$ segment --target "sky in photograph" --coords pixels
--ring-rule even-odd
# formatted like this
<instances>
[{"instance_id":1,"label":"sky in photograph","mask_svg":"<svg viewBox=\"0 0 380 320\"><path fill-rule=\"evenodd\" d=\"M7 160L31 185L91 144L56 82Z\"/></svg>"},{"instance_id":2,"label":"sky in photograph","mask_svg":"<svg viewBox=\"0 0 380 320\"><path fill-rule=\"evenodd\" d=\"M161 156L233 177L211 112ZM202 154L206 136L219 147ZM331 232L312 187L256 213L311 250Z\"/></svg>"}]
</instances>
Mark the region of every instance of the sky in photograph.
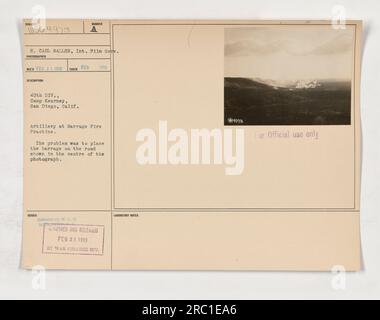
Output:
<instances>
[{"instance_id":1,"label":"sky in photograph","mask_svg":"<svg viewBox=\"0 0 380 320\"><path fill-rule=\"evenodd\" d=\"M268 79L280 81L286 81L322 79L350 80L352 73L353 49L355 31L353 26L348 26L344 29L334 29L329 25L323 26L281 26L235 27L225 29L225 77L243 77Z\"/></svg>"}]
</instances>

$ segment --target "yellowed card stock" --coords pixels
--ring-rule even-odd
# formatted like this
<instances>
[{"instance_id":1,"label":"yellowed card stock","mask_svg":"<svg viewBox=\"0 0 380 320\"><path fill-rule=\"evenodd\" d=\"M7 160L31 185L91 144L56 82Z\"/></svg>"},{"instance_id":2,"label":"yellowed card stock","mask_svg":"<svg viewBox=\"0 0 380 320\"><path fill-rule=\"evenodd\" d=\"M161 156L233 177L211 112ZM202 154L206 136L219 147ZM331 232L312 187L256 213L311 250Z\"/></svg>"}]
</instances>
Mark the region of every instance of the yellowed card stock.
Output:
<instances>
[{"instance_id":1,"label":"yellowed card stock","mask_svg":"<svg viewBox=\"0 0 380 320\"><path fill-rule=\"evenodd\" d=\"M327 21L207 21L79 20L24 20L24 186L23 268L32 268L37 265L52 269L215 270L279 270L328 271L338 266L350 271L360 270L360 225L359 221L360 167L360 124L359 109L361 21L349 21L344 25L334 25Z\"/></svg>"}]
</instances>

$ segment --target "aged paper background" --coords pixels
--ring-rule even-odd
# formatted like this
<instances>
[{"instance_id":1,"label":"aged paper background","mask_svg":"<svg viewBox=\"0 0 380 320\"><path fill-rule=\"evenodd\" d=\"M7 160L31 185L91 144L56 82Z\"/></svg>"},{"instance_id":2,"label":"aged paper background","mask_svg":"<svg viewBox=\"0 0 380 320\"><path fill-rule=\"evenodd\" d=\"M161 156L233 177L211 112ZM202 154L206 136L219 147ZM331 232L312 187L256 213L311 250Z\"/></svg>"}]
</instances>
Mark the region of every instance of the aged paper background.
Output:
<instances>
[{"instance_id":1,"label":"aged paper background","mask_svg":"<svg viewBox=\"0 0 380 320\"><path fill-rule=\"evenodd\" d=\"M159 120L167 120L169 126L186 128L223 127L224 30L226 26L269 24L280 26L280 21L164 21L48 20L49 34L31 34L27 20L24 30L24 55L36 55L29 49L70 47L74 55L60 51L37 61L26 59L24 76L25 126L25 198L23 266L28 269L37 264L54 269L152 269L242 270L330 270L335 265L342 265L348 270L360 270L359 195L360 141L359 98L361 22L349 21L349 27L355 29L352 77L352 97L351 124L347 126L318 126L319 141L253 140L255 134L272 128L246 126L246 170L238 177L224 176L222 167L140 168L135 159L135 135L139 128L154 128ZM30 161L30 147L42 142L79 140L82 147L96 143L95 154L71 157L60 156L53 162ZM72 106L53 111L45 108L31 108L30 97L40 92L66 101L62 104ZM281 21L296 28L331 28L328 21L301 22ZM115 49L114 53L90 53L76 50L85 47ZM45 123L58 126L51 132L30 134L31 125L37 125L39 130L46 130ZM59 124L88 124L87 128L60 129ZM35 65L53 67L47 72L37 72ZM72 238L88 244L71 244ZM309 129L290 127L291 131ZM91 31L94 26L98 29L96 35Z\"/></svg>"}]
</instances>

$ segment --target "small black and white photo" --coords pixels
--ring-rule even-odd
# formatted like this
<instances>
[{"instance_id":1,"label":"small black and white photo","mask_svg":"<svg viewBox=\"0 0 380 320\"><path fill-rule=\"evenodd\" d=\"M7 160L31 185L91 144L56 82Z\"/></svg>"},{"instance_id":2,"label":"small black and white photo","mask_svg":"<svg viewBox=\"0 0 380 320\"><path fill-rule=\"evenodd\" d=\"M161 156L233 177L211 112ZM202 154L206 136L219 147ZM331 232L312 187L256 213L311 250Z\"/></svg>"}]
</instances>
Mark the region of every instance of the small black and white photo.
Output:
<instances>
[{"instance_id":1,"label":"small black and white photo","mask_svg":"<svg viewBox=\"0 0 380 320\"><path fill-rule=\"evenodd\" d=\"M330 25L267 25L247 27L229 27L225 29L224 66L224 125L351 125L351 91L353 76L355 31L354 27L348 25L343 28L334 28Z\"/></svg>"}]
</instances>

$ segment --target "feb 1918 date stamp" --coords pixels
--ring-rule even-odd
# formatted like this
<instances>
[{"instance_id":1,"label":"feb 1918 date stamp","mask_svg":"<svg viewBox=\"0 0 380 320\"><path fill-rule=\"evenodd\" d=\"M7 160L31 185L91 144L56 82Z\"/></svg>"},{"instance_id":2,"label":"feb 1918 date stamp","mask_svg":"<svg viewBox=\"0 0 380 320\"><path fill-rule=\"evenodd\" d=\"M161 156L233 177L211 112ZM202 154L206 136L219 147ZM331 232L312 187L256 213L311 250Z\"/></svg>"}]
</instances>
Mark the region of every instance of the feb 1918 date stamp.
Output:
<instances>
[{"instance_id":1,"label":"feb 1918 date stamp","mask_svg":"<svg viewBox=\"0 0 380 320\"><path fill-rule=\"evenodd\" d=\"M104 226L98 225L68 224L61 224L45 223L43 227L43 233L42 254L57 254L80 255L103 255L104 249Z\"/></svg>"}]
</instances>

